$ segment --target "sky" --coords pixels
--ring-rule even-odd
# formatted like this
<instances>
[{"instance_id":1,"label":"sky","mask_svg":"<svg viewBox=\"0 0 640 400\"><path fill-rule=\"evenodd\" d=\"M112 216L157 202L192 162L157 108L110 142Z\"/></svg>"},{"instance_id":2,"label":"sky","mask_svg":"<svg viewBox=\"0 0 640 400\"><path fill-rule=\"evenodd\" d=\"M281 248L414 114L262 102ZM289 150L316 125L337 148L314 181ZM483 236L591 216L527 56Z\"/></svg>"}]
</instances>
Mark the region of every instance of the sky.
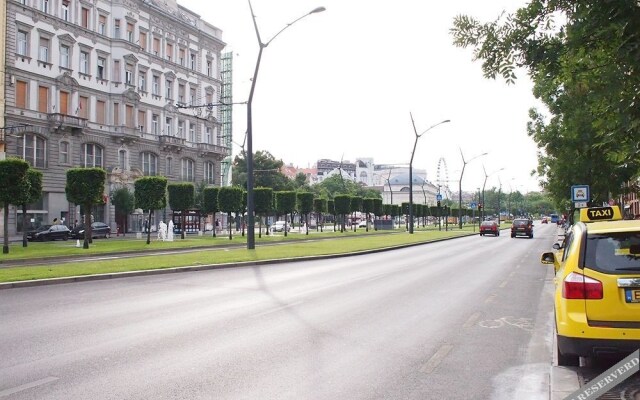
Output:
<instances>
[{"instance_id":1,"label":"sky","mask_svg":"<svg viewBox=\"0 0 640 400\"><path fill-rule=\"evenodd\" d=\"M523 71L514 85L483 77L480 61L473 62L472 48L463 49L455 47L449 31L456 15L465 14L485 22L496 19L504 10L511 12L524 5L525 0L458 0L436 1L413 0L251 0L263 44L267 42L289 23L319 6L324 6L326 11L309 15L289 27L264 49L253 99L253 151L266 150L286 163L309 168L319 159L354 161L361 157L373 158L375 164L409 164L415 139L412 116L419 134L443 120L452 121L433 128L418 140L412 168L426 170L429 181L448 183L452 191L457 191L463 163L461 151L466 160L478 157L467 163L462 182L463 191L473 191L483 186L487 174L486 189L502 186L503 191L539 191L538 178L530 175L537 165L537 147L526 131L529 108L541 106L531 93L532 83ZM227 51L233 51L233 101L242 102L248 99L259 48L248 2L241 0L178 0L179 4L199 14L202 19L222 30ZM233 121L234 154L238 154L246 132L246 105L235 105Z\"/></svg>"}]
</instances>

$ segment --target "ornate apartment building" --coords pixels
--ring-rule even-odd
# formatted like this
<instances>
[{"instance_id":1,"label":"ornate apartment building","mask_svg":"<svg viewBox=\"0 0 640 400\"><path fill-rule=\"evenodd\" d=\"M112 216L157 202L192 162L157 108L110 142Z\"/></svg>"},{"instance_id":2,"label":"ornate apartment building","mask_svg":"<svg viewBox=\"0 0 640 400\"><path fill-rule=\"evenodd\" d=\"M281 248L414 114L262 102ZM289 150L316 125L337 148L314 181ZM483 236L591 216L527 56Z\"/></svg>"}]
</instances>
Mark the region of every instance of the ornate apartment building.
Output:
<instances>
[{"instance_id":1,"label":"ornate apartment building","mask_svg":"<svg viewBox=\"0 0 640 400\"><path fill-rule=\"evenodd\" d=\"M220 185L226 172L224 165L231 155L230 112L220 105L221 98L230 103L230 88L223 85L224 63L222 31L172 0L5 0L6 4L6 95L5 126L22 129L5 129L4 143L7 157L16 156L24 159L44 173L43 197L38 203L30 205L27 217L37 225L49 223L55 218L65 218L69 226L80 217L79 208L67 201L65 194L66 170L75 167L103 167L107 172L106 196L122 186L132 189L134 180L142 175L165 175L171 183L179 181ZM109 200L106 205L91 210L95 220L115 226L115 211ZM22 210L11 208L9 224L10 235L22 232ZM158 218L165 216L170 210L159 210Z\"/></svg>"}]
</instances>

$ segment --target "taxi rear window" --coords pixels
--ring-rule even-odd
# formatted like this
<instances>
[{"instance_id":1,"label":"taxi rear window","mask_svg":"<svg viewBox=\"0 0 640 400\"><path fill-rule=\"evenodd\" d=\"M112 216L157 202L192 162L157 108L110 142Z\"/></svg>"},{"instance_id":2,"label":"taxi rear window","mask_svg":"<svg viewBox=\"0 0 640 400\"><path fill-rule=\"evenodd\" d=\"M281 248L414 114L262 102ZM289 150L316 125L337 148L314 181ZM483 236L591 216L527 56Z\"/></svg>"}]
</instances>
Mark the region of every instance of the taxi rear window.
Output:
<instances>
[{"instance_id":1,"label":"taxi rear window","mask_svg":"<svg viewBox=\"0 0 640 400\"><path fill-rule=\"evenodd\" d=\"M585 249L585 267L607 273L622 274L640 270L640 232L615 232L617 233L595 234L588 234Z\"/></svg>"}]
</instances>

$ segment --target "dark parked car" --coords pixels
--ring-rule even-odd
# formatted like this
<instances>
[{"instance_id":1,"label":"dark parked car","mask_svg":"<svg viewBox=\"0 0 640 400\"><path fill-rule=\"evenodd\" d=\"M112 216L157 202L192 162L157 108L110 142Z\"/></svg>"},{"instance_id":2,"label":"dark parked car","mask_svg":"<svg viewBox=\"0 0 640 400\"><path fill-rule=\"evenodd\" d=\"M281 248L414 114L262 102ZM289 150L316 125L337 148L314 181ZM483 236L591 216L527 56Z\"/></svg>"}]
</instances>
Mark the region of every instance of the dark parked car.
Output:
<instances>
[{"instance_id":1,"label":"dark parked car","mask_svg":"<svg viewBox=\"0 0 640 400\"><path fill-rule=\"evenodd\" d=\"M27 233L27 240L32 241L37 240L42 241L55 240L57 239L68 240L71 234L71 232L67 226L63 225L44 225L37 229Z\"/></svg>"},{"instance_id":2,"label":"dark parked car","mask_svg":"<svg viewBox=\"0 0 640 400\"><path fill-rule=\"evenodd\" d=\"M511 237L514 238L520 235L524 236L528 236L529 238L533 238L533 221L529 219L515 219L512 224L511 231Z\"/></svg>"},{"instance_id":3,"label":"dark parked car","mask_svg":"<svg viewBox=\"0 0 640 400\"><path fill-rule=\"evenodd\" d=\"M106 224L102 222L94 222L91 224L92 234L92 238L101 238L99 237L109 238L111 233L111 228ZM82 224L75 227L71 232L71 236L75 239L84 239L85 231L84 225Z\"/></svg>"},{"instance_id":4,"label":"dark parked car","mask_svg":"<svg viewBox=\"0 0 640 400\"><path fill-rule=\"evenodd\" d=\"M500 234L498 226L496 221L483 221L480 226L480 236L482 236L486 234L491 234L497 236Z\"/></svg>"}]
</instances>

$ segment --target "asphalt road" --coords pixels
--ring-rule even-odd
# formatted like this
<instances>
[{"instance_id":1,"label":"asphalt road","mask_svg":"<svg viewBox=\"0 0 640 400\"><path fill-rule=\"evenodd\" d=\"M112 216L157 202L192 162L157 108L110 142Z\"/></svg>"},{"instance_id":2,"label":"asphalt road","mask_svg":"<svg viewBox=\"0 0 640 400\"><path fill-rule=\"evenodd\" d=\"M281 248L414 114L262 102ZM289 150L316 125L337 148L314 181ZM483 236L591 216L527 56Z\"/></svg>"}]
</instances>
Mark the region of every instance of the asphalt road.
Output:
<instances>
[{"instance_id":1,"label":"asphalt road","mask_svg":"<svg viewBox=\"0 0 640 400\"><path fill-rule=\"evenodd\" d=\"M475 236L376 254L328 260L130 278L6 290L0 292L0 399L446 399L548 399L549 368L551 363L551 272L539 263L539 254L548 250L558 234L555 225L537 225L535 239L501 237Z\"/></svg>"}]
</instances>

